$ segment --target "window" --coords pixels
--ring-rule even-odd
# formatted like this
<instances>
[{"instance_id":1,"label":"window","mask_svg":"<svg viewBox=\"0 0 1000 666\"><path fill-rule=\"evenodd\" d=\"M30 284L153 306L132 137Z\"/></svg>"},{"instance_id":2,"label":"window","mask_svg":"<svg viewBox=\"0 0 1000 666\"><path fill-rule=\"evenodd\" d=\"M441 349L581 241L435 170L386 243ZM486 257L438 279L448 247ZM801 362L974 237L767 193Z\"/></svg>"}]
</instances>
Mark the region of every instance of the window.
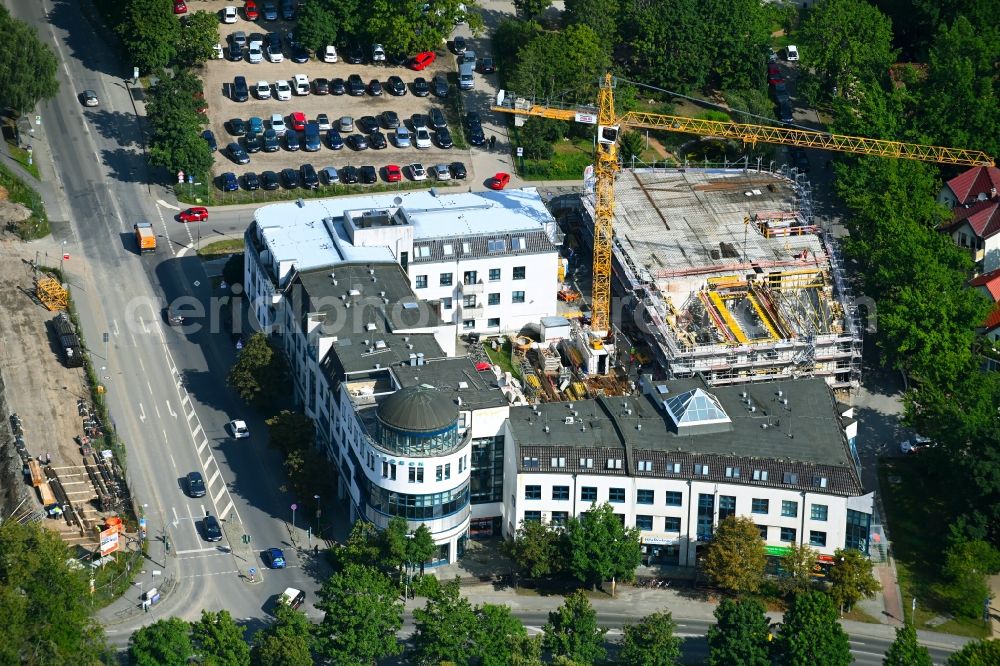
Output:
<instances>
[{"instance_id":1,"label":"window","mask_svg":"<svg viewBox=\"0 0 1000 666\"><path fill-rule=\"evenodd\" d=\"M452 297L445 297L441 299L442 309L449 310L453 308L453 301Z\"/></svg>"},{"instance_id":2,"label":"window","mask_svg":"<svg viewBox=\"0 0 1000 666\"><path fill-rule=\"evenodd\" d=\"M637 504L650 505L654 504L654 491L650 489L637 489L637 498L636 500Z\"/></svg>"},{"instance_id":3,"label":"window","mask_svg":"<svg viewBox=\"0 0 1000 666\"><path fill-rule=\"evenodd\" d=\"M552 491L552 499L560 501L568 501L570 497L569 496L569 486L553 486Z\"/></svg>"},{"instance_id":4,"label":"window","mask_svg":"<svg viewBox=\"0 0 1000 666\"><path fill-rule=\"evenodd\" d=\"M609 488L609 502L614 503L625 503L625 488Z\"/></svg>"},{"instance_id":5,"label":"window","mask_svg":"<svg viewBox=\"0 0 1000 666\"><path fill-rule=\"evenodd\" d=\"M753 498L752 501L751 512L755 514L765 514L765 515L769 513L769 500L767 499Z\"/></svg>"},{"instance_id":6,"label":"window","mask_svg":"<svg viewBox=\"0 0 1000 666\"><path fill-rule=\"evenodd\" d=\"M682 506L682 492L678 491L666 491L665 494L666 502L665 502L667 506Z\"/></svg>"},{"instance_id":7,"label":"window","mask_svg":"<svg viewBox=\"0 0 1000 666\"><path fill-rule=\"evenodd\" d=\"M798 484L797 474L789 472L783 473L783 478L782 483L790 485L794 485Z\"/></svg>"},{"instance_id":8,"label":"window","mask_svg":"<svg viewBox=\"0 0 1000 666\"><path fill-rule=\"evenodd\" d=\"M475 320L471 319L463 320L463 329L470 330L475 328Z\"/></svg>"},{"instance_id":9,"label":"window","mask_svg":"<svg viewBox=\"0 0 1000 666\"><path fill-rule=\"evenodd\" d=\"M637 515L635 519L635 525L637 529L644 530L653 530L653 517L650 515Z\"/></svg>"},{"instance_id":10,"label":"window","mask_svg":"<svg viewBox=\"0 0 1000 666\"><path fill-rule=\"evenodd\" d=\"M681 526L681 517L665 517L665 532L680 532Z\"/></svg>"},{"instance_id":11,"label":"window","mask_svg":"<svg viewBox=\"0 0 1000 666\"><path fill-rule=\"evenodd\" d=\"M453 245L449 243L445 243L442 247L442 251L445 256L450 256L454 254L453 249Z\"/></svg>"},{"instance_id":12,"label":"window","mask_svg":"<svg viewBox=\"0 0 1000 666\"><path fill-rule=\"evenodd\" d=\"M467 254L471 253L471 243L467 242L463 242L462 245L462 249L463 253Z\"/></svg>"},{"instance_id":13,"label":"window","mask_svg":"<svg viewBox=\"0 0 1000 666\"><path fill-rule=\"evenodd\" d=\"M637 466L639 471L652 472L653 468L653 464L652 461L646 460L639 460Z\"/></svg>"},{"instance_id":14,"label":"window","mask_svg":"<svg viewBox=\"0 0 1000 666\"><path fill-rule=\"evenodd\" d=\"M606 465L607 463L607 469L622 469L622 459L608 459Z\"/></svg>"},{"instance_id":15,"label":"window","mask_svg":"<svg viewBox=\"0 0 1000 666\"><path fill-rule=\"evenodd\" d=\"M768 537L768 527L765 525L757 524L756 526L759 532L760 536L762 540L766 541Z\"/></svg>"},{"instance_id":16,"label":"window","mask_svg":"<svg viewBox=\"0 0 1000 666\"><path fill-rule=\"evenodd\" d=\"M442 481L443 479L443 468L441 465L437 465L436 468L435 473L435 477L436 481Z\"/></svg>"},{"instance_id":17,"label":"window","mask_svg":"<svg viewBox=\"0 0 1000 666\"><path fill-rule=\"evenodd\" d=\"M826 488L828 483L827 477L819 476L813 476L813 486L821 488Z\"/></svg>"},{"instance_id":18,"label":"window","mask_svg":"<svg viewBox=\"0 0 1000 666\"><path fill-rule=\"evenodd\" d=\"M541 500L541 485L525 485L525 500Z\"/></svg>"},{"instance_id":19,"label":"window","mask_svg":"<svg viewBox=\"0 0 1000 666\"><path fill-rule=\"evenodd\" d=\"M581 487L581 500L588 502L596 502L598 493L596 487Z\"/></svg>"},{"instance_id":20,"label":"window","mask_svg":"<svg viewBox=\"0 0 1000 666\"><path fill-rule=\"evenodd\" d=\"M413 482L422 483L423 481L423 467L408 467L408 479L410 483L415 483Z\"/></svg>"},{"instance_id":21,"label":"window","mask_svg":"<svg viewBox=\"0 0 1000 666\"><path fill-rule=\"evenodd\" d=\"M524 280L526 276L526 267L522 266L513 268L513 280Z\"/></svg>"},{"instance_id":22,"label":"window","mask_svg":"<svg viewBox=\"0 0 1000 666\"><path fill-rule=\"evenodd\" d=\"M463 283L466 285L473 285L477 283L477 271L466 271L463 275Z\"/></svg>"},{"instance_id":23,"label":"window","mask_svg":"<svg viewBox=\"0 0 1000 666\"><path fill-rule=\"evenodd\" d=\"M501 277L501 269L497 268L490 268L489 271L489 282L495 282L500 281Z\"/></svg>"},{"instance_id":24,"label":"window","mask_svg":"<svg viewBox=\"0 0 1000 666\"><path fill-rule=\"evenodd\" d=\"M700 541L709 541L713 535L714 501L714 495L710 494L699 494L698 498L697 519L697 539Z\"/></svg>"},{"instance_id":25,"label":"window","mask_svg":"<svg viewBox=\"0 0 1000 666\"><path fill-rule=\"evenodd\" d=\"M768 472L765 470L754 470L753 475L753 479L759 481L768 481Z\"/></svg>"},{"instance_id":26,"label":"window","mask_svg":"<svg viewBox=\"0 0 1000 666\"><path fill-rule=\"evenodd\" d=\"M740 467L726 467L725 474L727 478L740 478Z\"/></svg>"},{"instance_id":27,"label":"window","mask_svg":"<svg viewBox=\"0 0 1000 666\"><path fill-rule=\"evenodd\" d=\"M525 303L525 291L513 291L512 294L512 303L516 304Z\"/></svg>"},{"instance_id":28,"label":"window","mask_svg":"<svg viewBox=\"0 0 1000 666\"><path fill-rule=\"evenodd\" d=\"M872 518L871 514L848 509L847 508L845 538L845 548L853 548L867 555L869 554L870 550L868 537L870 532Z\"/></svg>"},{"instance_id":29,"label":"window","mask_svg":"<svg viewBox=\"0 0 1000 666\"><path fill-rule=\"evenodd\" d=\"M468 295L463 295L463 307L472 308L476 306L476 294L472 294Z\"/></svg>"},{"instance_id":30,"label":"window","mask_svg":"<svg viewBox=\"0 0 1000 666\"><path fill-rule=\"evenodd\" d=\"M709 472L708 466L703 464L694 464L694 475L700 475L707 476Z\"/></svg>"},{"instance_id":31,"label":"window","mask_svg":"<svg viewBox=\"0 0 1000 666\"><path fill-rule=\"evenodd\" d=\"M566 460L565 457L552 457L550 461L550 466L553 468L565 468L566 464Z\"/></svg>"},{"instance_id":32,"label":"window","mask_svg":"<svg viewBox=\"0 0 1000 666\"><path fill-rule=\"evenodd\" d=\"M524 516L524 523L533 522L541 522L541 511L534 510L532 511L525 511Z\"/></svg>"},{"instance_id":33,"label":"window","mask_svg":"<svg viewBox=\"0 0 1000 666\"><path fill-rule=\"evenodd\" d=\"M423 246L415 246L415 256L420 257L429 257L431 253L431 248L427 244Z\"/></svg>"},{"instance_id":34,"label":"window","mask_svg":"<svg viewBox=\"0 0 1000 666\"><path fill-rule=\"evenodd\" d=\"M793 501L783 500L782 502L781 515L784 517L797 517L797 502Z\"/></svg>"},{"instance_id":35,"label":"window","mask_svg":"<svg viewBox=\"0 0 1000 666\"><path fill-rule=\"evenodd\" d=\"M810 531L810 545L816 547L825 547L827 540L827 533L822 531Z\"/></svg>"},{"instance_id":36,"label":"window","mask_svg":"<svg viewBox=\"0 0 1000 666\"><path fill-rule=\"evenodd\" d=\"M811 504L811 519L817 521L827 521L828 517L828 506L819 504Z\"/></svg>"},{"instance_id":37,"label":"window","mask_svg":"<svg viewBox=\"0 0 1000 666\"><path fill-rule=\"evenodd\" d=\"M522 458L522 467L525 469L540 469L539 459L536 457L530 457L526 456Z\"/></svg>"},{"instance_id":38,"label":"window","mask_svg":"<svg viewBox=\"0 0 1000 666\"><path fill-rule=\"evenodd\" d=\"M487 328L500 328L500 318L489 318L487 321Z\"/></svg>"},{"instance_id":39,"label":"window","mask_svg":"<svg viewBox=\"0 0 1000 666\"><path fill-rule=\"evenodd\" d=\"M569 515L567 511L553 511L551 524L554 526L565 526L568 520Z\"/></svg>"},{"instance_id":40,"label":"window","mask_svg":"<svg viewBox=\"0 0 1000 666\"><path fill-rule=\"evenodd\" d=\"M415 278L416 288L419 289L427 288L428 284L428 279L427 275L417 275Z\"/></svg>"},{"instance_id":41,"label":"window","mask_svg":"<svg viewBox=\"0 0 1000 666\"><path fill-rule=\"evenodd\" d=\"M487 249L488 253L492 253L503 252L506 250L506 243L504 239L489 239L487 242Z\"/></svg>"},{"instance_id":42,"label":"window","mask_svg":"<svg viewBox=\"0 0 1000 666\"><path fill-rule=\"evenodd\" d=\"M681 474L681 463L668 463L666 466L666 473Z\"/></svg>"},{"instance_id":43,"label":"window","mask_svg":"<svg viewBox=\"0 0 1000 666\"><path fill-rule=\"evenodd\" d=\"M594 464L593 458L579 458L579 467L588 469L592 469Z\"/></svg>"},{"instance_id":44,"label":"window","mask_svg":"<svg viewBox=\"0 0 1000 666\"><path fill-rule=\"evenodd\" d=\"M444 476L445 480L449 480L451 476L451 464L447 462L444 466Z\"/></svg>"},{"instance_id":45,"label":"window","mask_svg":"<svg viewBox=\"0 0 1000 666\"><path fill-rule=\"evenodd\" d=\"M526 249L526 242L524 237L516 237L512 239L512 246L514 250L522 250Z\"/></svg>"},{"instance_id":46,"label":"window","mask_svg":"<svg viewBox=\"0 0 1000 666\"><path fill-rule=\"evenodd\" d=\"M736 496L728 496L720 495L719 500L719 512L718 519L721 521L726 518L735 514L736 510Z\"/></svg>"},{"instance_id":47,"label":"window","mask_svg":"<svg viewBox=\"0 0 1000 666\"><path fill-rule=\"evenodd\" d=\"M493 306L500 305L500 293L488 293L488 305Z\"/></svg>"},{"instance_id":48,"label":"window","mask_svg":"<svg viewBox=\"0 0 1000 666\"><path fill-rule=\"evenodd\" d=\"M439 284L441 286L453 286L453 273L440 273Z\"/></svg>"},{"instance_id":49,"label":"window","mask_svg":"<svg viewBox=\"0 0 1000 666\"><path fill-rule=\"evenodd\" d=\"M792 543L796 541L796 529L794 528L782 527L780 531L780 541L788 543Z\"/></svg>"}]
</instances>

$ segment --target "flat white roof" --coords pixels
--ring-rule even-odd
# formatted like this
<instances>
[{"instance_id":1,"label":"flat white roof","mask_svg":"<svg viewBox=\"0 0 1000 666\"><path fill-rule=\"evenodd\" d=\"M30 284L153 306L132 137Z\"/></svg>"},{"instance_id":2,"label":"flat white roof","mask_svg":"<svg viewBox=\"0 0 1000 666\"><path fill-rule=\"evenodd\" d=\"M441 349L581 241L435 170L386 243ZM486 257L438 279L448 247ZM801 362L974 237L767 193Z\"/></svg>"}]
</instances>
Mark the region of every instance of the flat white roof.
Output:
<instances>
[{"instance_id":1,"label":"flat white roof","mask_svg":"<svg viewBox=\"0 0 1000 666\"><path fill-rule=\"evenodd\" d=\"M492 192L449 192L445 190L377 193L351 197L293 201L270 204L256 210L255 218L265 242L278 262L295 261L299 270L303 271L347 261L395 261L388 247L356 247L351 244L342 222L344 211L375 210L399 207L404 209L412 225L414 240L420 240L533 230L549 230L554 223L554 219L545 207L535 187ZM335 221L330 232L324 220L331 218Z\"/></svg>"}]
</instances>

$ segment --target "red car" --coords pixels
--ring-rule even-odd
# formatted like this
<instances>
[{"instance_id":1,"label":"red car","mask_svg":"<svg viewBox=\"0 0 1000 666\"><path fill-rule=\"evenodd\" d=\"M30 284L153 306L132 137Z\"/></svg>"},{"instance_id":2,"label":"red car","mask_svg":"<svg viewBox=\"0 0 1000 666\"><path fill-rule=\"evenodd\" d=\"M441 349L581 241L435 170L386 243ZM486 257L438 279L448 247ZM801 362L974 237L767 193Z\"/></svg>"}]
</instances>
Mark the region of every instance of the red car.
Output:
<instances>
[{"instance_id":1,"label":"red car","mask_svg":"<svg viewBox=\"0 0 1000 666\"><path fill-rule=\"evenodd\" d=\"M244 10L244 14L247 20L251 21L255 21L259 18L259 13L256 2L255 0L246 0Z\"/></svg>"},{"instance_id":2,"label":"red car","mask_svg":"<svg viewBox=\"0 0 1000 666\"><path fill-rule=\"evenodd\" d=\"M304 113L300 112L293 112L290 116L290 125L293 130L298 131L304 131L306 124L306 117Z\"/></svg>"},{"instance_id":3,"label":"red car","mask_svg":"<svg viewBox=\"0 0 1000 666\"><path fill-rule=\"evenodd\" d=\"M490 183L490 188L494 190L502 190L510 182L510 174L501 172L495 174Z\"/></svg>"},{"instance_id":4,"label":"red car","mask_svg":"<svg viewBox=\"0 0 1000 666\"><path fill-rule=\"evenodd\" d=\"M209 213L205 207L193 207L181 212L178 216L179 220L184 223L205 221L209 218Z\"/></svg>"},{"instance_id":5,"label":"red car","mask_svg":"<svg viewBox=\"0 0 1000 666\"><path fill-rule=\"evenodd\" d=\"M424 70L434 62L436 58L436 54L430 50L416 54L412 59L409 66L414 70L419 71Z\"/></svg>"},{"instance_id":6,"label":"red car","mask_svg":"<svg viewBox=\"0 0 1000 666\"><path fill-rule=\"evenodd\" d=\"M390 164L385 167L385 180L388 182L400 182L402 179L402 173L400 168L398 165Z\"/></svg>"},{"instance_id":7,"label":"red car","mask_svg":"<svg viewBox=\"0 0 1000 666\"><path fill-rule=\"evenodd\" d=\"M768 66L768 84L775 84L783 81L784 80L779 68L776 63L770 63Z\"/></svg>"},{"instance_id":8,"label":"red car","mask_svg":"<svg viewBox=\"0 0 1000 666\"><path fill-rule=\"evenodd\" d=\"M173 10L174 14L185 14L188 10L186 4L183 0L174 0Z\"/></svg>"}]
</instances>

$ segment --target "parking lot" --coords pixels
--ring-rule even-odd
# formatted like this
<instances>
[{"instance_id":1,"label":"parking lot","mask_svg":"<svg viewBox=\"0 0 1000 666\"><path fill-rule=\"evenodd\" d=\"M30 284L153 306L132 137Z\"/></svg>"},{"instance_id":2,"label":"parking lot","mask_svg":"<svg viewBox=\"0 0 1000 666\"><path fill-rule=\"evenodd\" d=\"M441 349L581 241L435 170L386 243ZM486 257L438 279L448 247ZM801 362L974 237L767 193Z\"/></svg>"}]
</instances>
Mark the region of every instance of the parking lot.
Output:
<instances>
[{"instance_id":1,"label":"parking lot","mask_svg":"<svg viewBox=\"0 0 1000 666\"><path fill-rule=\"evenodd\" d=\"M415 78L422 77L430 84L436 74L453 75L457 68L455 55L440 48L435 63L419 73L404 66L388 64L347 64L341 52L338 63L323 63L313 55L307 63L291 62L287 35L295 23L284 21L246 21L242 13L242 3L211 2L189 2L190 10L220 11L225 6L235 4L241 8L236 24L220 24L220 41L227 47L231 33L243 31L249 39L252 33L279 32L284 43L284 60L273 64L265 57L261 63L251 63L246 55L238 62L222 59L209 61L204 68L204 87L209 120L208 128L214 133L218 146L214 174L274 171L309 163L315 168L372 165L382 174L384 165L418 162L429 168L438 163L463 162L469 170L468 183L475 185L492 174L473 174L473 165L469 150L438 148L436 138L431 148L416 149L410 119L412 113L428 114L434 106L445 112L447 103L432 94L422 98L414 95L412 85ZM288 121L290 114L301 111L309 121L326 113L335 129L341 116L351 116L355 121L364 116L378 117L385 111L393 111L411 132L411 147L401 148L395 145L395 131L383 127L382 131L388 141L387 148L355 151L350 146L334 151L326 143L326 130L322 131L322 146L317 152L289 151L284 139L278 152L256 152L249 155L250 162L241 166L231 159L225 147L231 142L243 143L243 137L232 136L228 120L235 118L248 120L252 117L261 118L267 128L272 114L279 113ZM303 74L311 81L317 77L348 80L349 75L358 74L366 85L375 78L384 86L389 76L398 75L408 88L404 96L393 96L386 90L378 97L367 92L362 96L325 94L294 95L287 101L276 100L274 86L276 80L291 81L296 74ZM244 76L251 90L248 101L238 103L230 97L235 76ZM259 99L253 91L257 81L268 81L271 98ZM449 116L449 129L453 139L461 140L462 132L455 118ZM456 86L451 85L450 95L460 94ZM410 173L404 168L404 178L409 179ZM346 141L349 132L340 134ZM353 133L361 133L356 125Z\"/></svg>"}]
</instances>

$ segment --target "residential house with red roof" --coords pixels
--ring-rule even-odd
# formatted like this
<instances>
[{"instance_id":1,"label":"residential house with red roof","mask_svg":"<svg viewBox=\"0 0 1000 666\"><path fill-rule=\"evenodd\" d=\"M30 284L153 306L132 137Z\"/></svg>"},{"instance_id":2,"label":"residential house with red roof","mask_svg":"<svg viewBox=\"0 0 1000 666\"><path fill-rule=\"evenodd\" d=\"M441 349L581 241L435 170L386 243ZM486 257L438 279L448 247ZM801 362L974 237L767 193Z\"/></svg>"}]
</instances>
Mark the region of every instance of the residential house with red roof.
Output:
<instances>
[{"instance_id":1,"label":"residential house with red roof","mask_svg":"<svg viewBox=\"0 0 1000 666\"><path fill-rule=\"evenodd\" d=\"M994 307L978 331L989 341L989 345L983 349L987 369L1000 371L1000 268L978 276L969 282L970 286L980 291L994 302Z\"/></svg>"},{"instance_id":2,"label":"residential house with red roof","mask_svg":"<svg viewBox=\"0 0 1000 666\"><path fill-rule=\"evenodd\" d=\"M942 189L938 201L952 209L952 219L940 227L942 231L949 233L958 247L968 248L973 258L985 273L1000 269L1000 169L993 167L973 167L948 181Z\"/></svg>"}]
</instances>

